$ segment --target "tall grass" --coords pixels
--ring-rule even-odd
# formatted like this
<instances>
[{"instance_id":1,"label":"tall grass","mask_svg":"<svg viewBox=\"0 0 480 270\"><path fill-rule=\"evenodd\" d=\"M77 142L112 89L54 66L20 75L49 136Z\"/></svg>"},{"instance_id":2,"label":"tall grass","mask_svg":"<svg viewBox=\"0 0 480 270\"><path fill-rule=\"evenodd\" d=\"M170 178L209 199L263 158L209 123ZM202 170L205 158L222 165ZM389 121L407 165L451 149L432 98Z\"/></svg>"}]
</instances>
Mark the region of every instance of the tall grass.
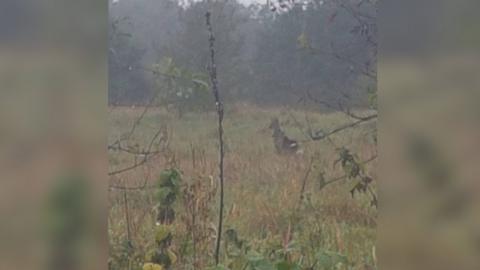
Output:
<instances>
[{"instance_id":1,"label":"tall grass","mask_svg":"<svg viewBox=\"0 0 480 270\"><path fill-rule=\"evenodd\" d=\"M375 146L370 136L371 127L363 126L348 130L332 137L332 141L308 141L299 124L305 128L306 116L313 127L327 130L349 121L348 117L339 112L329 113L308 112L281 108L261 108L245 104L233 106L225 114L225 132L226 150L225 171L225 229L232 229L255 250L262 250L282 245L287 234L291 231L290 241L297 244L295 256L302 259L306 266L308 260L313 261L314 253L323 250L345 255L349 262L349 269L363 269L375 266L373 252L375 244L376 210L369 206L369 199L360 195L353 198L349 192L353 184L346 180L330 185L323 189L319 189L319 178L322 173L327 180L344 174L339 166L332 166L338 156L336 147L345 146L362 159L367 159L375 153ZM140 145L147 143L158 126L166 125L169 132L170 148L175 159L175 166L180 170L185 181L211 181L218 173L217 159L216 120L214 113L191 113L179 118L159 108L149 110L134 136L134 140ZM159 155L144 166L112 178L111 182L125 181L129 186L141 185L145 180L148 184L146 189L128 191L134 253L141 257L152 243L155 225L152 192L148 187L153 184L161 171L171 166L171 160ZM122 241L125 237L125 215L122 205L122 192L111 188L110 197L109 232L112 258L120 258ZM268 125L272 117L278 117L287 135L302 142L303 154L286 156L276 154ZM114 140L129 130L133 122L141 112L143 108L111 107L109 140ZM183 245L188 242L184 225L180 218L175 224L175 237L179 240L172 245L176 253L182 253L173 269L188 269L192 265L190 256ZM305 199L299 208L298 204L303 179L312 155L316 157L306 183ZM127 155L111 154L110 166L114 169L133 161ZM376 179L375 162L364 165L366 173ZM213 232L210 247L203 255L208 256L213 250L214 236ZM217 213L216 204L211 204L212 212ZM182 208L179 204L177 212L182 216ZM212 214L211 221L217 218Z\"/></svg>"}]
</instances>

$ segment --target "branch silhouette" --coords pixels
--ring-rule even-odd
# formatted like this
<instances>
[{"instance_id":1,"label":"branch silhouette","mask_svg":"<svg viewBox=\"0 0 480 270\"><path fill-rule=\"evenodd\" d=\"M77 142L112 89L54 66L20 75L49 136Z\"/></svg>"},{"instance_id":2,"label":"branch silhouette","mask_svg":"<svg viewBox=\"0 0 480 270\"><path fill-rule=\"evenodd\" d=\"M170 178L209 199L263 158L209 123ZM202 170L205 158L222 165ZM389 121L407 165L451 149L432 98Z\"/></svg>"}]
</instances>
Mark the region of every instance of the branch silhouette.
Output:
<instances>
[{"instance_id":1,"label":"branch silhouette","mask_svg":"<svg viewBox=\"0 0 480 270\"><path fill-rule=\"evenodd\" d=\"M224 152L223 129L224 108L220 96L218 88L217 73L215 58L215 49L214 45L215 39L212 28L211 20L210 19L211 13L207 11L206 15L206 23L209 34L210 64L209 73L212 86L212 91L215 101L218 118L218 126L219 152L219 171L220 191L219 214L219 218L217 230L217 235L215 253L215 264L218 265L222 232L223 223L224 201Z\"/></svg>"}]
</instances>

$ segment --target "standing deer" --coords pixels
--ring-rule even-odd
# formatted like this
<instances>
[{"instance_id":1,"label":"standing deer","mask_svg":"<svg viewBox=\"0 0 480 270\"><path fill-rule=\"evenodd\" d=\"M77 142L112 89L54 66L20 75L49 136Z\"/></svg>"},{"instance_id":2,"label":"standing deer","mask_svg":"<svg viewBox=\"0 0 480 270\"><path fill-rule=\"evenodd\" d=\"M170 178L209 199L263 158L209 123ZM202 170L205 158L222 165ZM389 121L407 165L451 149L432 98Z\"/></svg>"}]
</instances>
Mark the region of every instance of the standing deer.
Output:
<instances>
[{"instance_id":1,"label":"standing deer","mask_svg":"<svg viewBox=\"0 0 480 270\"><path fill-rule=\"evenodd\" d=\"M277 117L273 118L269 127L273 130L273 134L272 136L274 141L274 145L277 152L277 153L282 154L289 154L296 153L299 148L298 142L287 137L280 127L280 123Z\"/></svg>"}]
</instances>

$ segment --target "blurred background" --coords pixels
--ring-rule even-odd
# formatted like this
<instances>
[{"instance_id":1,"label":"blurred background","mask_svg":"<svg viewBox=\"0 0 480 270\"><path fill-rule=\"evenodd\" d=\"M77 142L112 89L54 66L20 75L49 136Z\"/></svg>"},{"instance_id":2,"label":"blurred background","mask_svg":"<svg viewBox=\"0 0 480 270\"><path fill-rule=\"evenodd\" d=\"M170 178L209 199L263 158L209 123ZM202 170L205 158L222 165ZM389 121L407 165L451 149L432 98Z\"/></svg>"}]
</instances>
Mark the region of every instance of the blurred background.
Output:
<instances>
[{"instance_id":1,"label":"blurred background","mask_svg":"<svg viewBox=\"0 0 480 270\"><path fill-rule=\"evenodd\" d=\"M0 3L0 163L0 269L107 269L106 210L106 152L107 78L108 70L107 49L108 1L5 0ZM379 106L381 113L379 129L380 161L380 215L377 254L380 269L480 269L480 205L478 200L480 160L477 152L480 148L480 75L480 34L478 14L480 3L473 0L385 1L380 4L378 25L380 36L378 71Z\"/></svg>"},{"instance_id":2,"label":"blurred background","mask_svg":"<svg viewBox=\"0 0 480 270\"><path fill-rule=\"evenodd\" d=\"M0 3L0 177L1 181L0 196L0 269L106 269L106 212L104 200L106 192L105 177L107 166L105 156L105 130L107 86L107 2L91 0L80 1L36 0L28 1L5 0Z\"/></svg>"},{"instance_id":3,"label":"blurred background","mask_svg":"<svg viewBox=\"0 0 480 270\"><path fill-rule=\"evenodd\" d=\"M480 186L479 180L480 118L480 95L479 62L480 33L478 16L473 13L480 8L480 2L464 0L456 1L408 1L382 1L379 14L380 46L378 67L379 73L379 103L381 119L379 123L380 174L380 219L378 233L378 257L380 269L480 269L480 208L478 193Z\"/></svg>"}]
</instances>

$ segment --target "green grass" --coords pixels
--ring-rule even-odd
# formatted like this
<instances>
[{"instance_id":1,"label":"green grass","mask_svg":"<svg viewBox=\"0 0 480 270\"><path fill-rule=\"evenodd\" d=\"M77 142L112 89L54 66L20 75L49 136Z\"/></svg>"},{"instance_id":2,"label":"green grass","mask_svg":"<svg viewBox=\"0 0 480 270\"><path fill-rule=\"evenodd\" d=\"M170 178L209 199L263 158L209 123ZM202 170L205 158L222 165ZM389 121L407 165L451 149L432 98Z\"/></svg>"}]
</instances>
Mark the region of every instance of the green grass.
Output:
<instances>
[{"instance_id":1,"label":"green grass","mask_svg":"<svg viewBox=\"0 0 480 270\"><path fill-rule=\"evenodd\" d=\"M306 114L313 127L326 130L351 121L342 113L323 113L296 111L275 108L263 109L253 106L239 105L225 112L225 138L226 142L225 171L226 202L225 227L234 229L254 250L265 253L271 247L282 245L286 234L292 232L291 241L295 246L288 260L299 262L304 268L315 259L315 254L321 251L340 253L348 258L349 266L342 265L339 269L364 269L365 265L376 268L372 253L375 245L376 225L376 210L370 207L368 196L362 195L352 198L349 192L353 182L341 181L319 190L318 177L323 171L327 180L344 174L339 166L333 167L334 160L339 157L335 147L346 146L362 160L371 157L376 151L370 135L372 126L365 125L334 135L331 143L327 140L310 142L295 122L299 121L304 128ZM112 178L112 182L124 181L131 186L139 185L145 180L152 184L161 171L170 166L168 162L174 154L176 167L181 171L184 181L215 181L218 167L216 114L212 113L190 113L179 119L161 109L150 109L132 139L141 146L147 144L159 126L166 125L169 135L170 157L157 157L144 166ZM155 204L151 189L136 191L128 191L130 223L132 228L131 236L136 252L141 255L153 245L154 219L152 209ZM110 196L109 232L112 257L118 257L122 239L126 239L125 212L123 202L123 192L112 189ZM275 153L271 133L268 126L272 117L278 117L288 137L302 141L301 147L304 151L303 155L281 156ZM143 108L111 108L109 139L110 143L129 130L134 120L141 112ZM175 206L179 217L175 222L175 235L172 247L179 259L172 269L191 269L191 254L181 247L188 233L180 218L185 214L181 201ZM317 155L313 169L307 181L306 192L307 200L299 206L301 185L310 159L313 154ZM112 170L127 166L133 162L130 156L110 152L110 166ZM217 224L217 203L213 202L208 206L211 210L205 220ZM365 166L366 173L376 179L375 164L371 162ZM213 249L213 233L212 238L206 240L207 249L201 253L208 257ZM205 264L211 264L210 258L205 258ZM195 167L193 167L193 152L195 152Z\"/></svg>"}]
</instances>

